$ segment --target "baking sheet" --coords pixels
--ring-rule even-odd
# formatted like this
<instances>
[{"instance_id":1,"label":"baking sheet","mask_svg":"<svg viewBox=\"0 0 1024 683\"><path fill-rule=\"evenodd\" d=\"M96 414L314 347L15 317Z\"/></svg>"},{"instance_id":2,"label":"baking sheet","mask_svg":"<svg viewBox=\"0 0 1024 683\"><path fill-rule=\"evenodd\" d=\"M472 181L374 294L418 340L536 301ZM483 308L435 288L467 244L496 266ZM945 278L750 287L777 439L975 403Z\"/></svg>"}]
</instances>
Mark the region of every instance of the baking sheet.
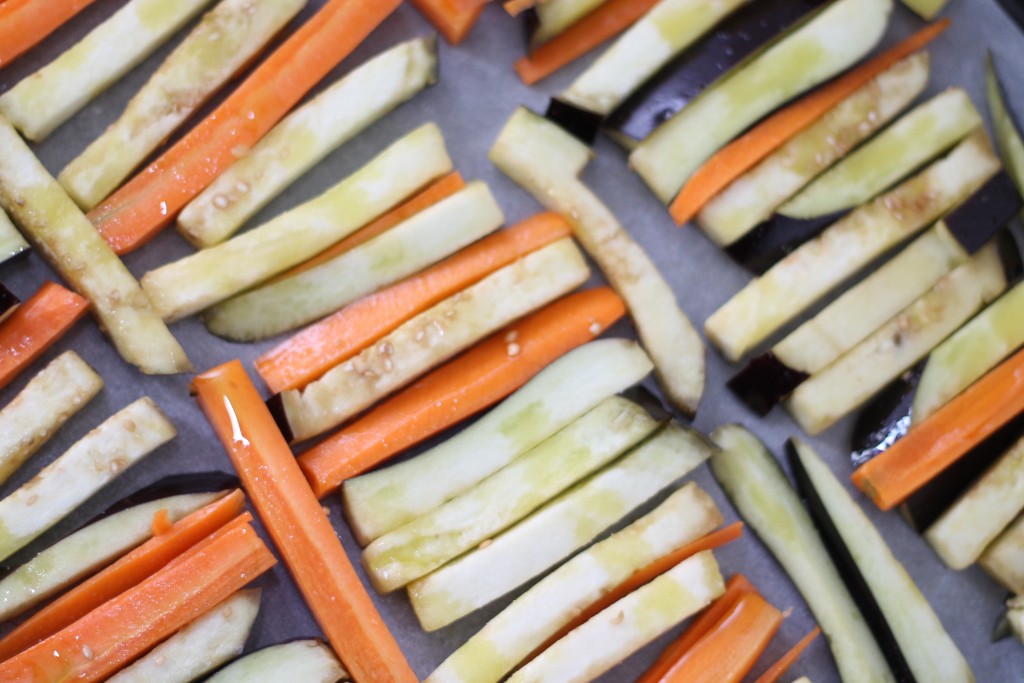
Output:
<instances>
[{"instance_id":1,"label":"baking sheet","mask_svg":"<svg viewBox=\"0 0 1024 683\"><path fill-rule=\"evenodd\" d=\"M523 50L522 26L493 4L471 37L457 49L441 43L442 82L333 154L257 216L252 226L318 194L363 164L393 139L430 119L442 127L456 165L465 177L487 180L512 223L538 211L536 203L489 164L485 154L513 108L523 103L543 112L548 95L562 90L594 55L529 90L514 76L510 66ZM187 391L188 377L144 377L126 366L90 320L80 324L33 367L34 372L65 349L74 349L103 374L107 387L96 400L72 420L38 456L0 490L5 496L111 413L145 394L154 398L178 426L179 436L81 507L78 512L13 559L16 564L60 538L126 494L171 474L215 470L231 471L231 465ZM698 327L750 277L694 230L675 230L665 211L625 164L625 153L603 138L584 177L652 256L677 293L682 306ZM1024 681L1024 648L1014 641L989 642L993 623L1005 593L976 568L958 573L945 569L923 541L894 514L882 515L871 504L864 507L931 602L974 669L978 682ZM954 0L948 12L955 25L933 48L933 93L953 84L965 87L983 108L983 50L991 45L1006 76L1016 75L1024 64L1024 37L993 0ZM811 628L814 622L798 593L764 547L750 535L717 553L726 574L745 573L773 604L792 611L753 674L757 675ZM182 36L168 44L35 149L55 175L110 123ZM404 595L373 596L418 675L424 677L508 602L507 598L433 635L421 632ZM725 382L735 370L709 350L707 392L694 425L705 431L730 420L747 425L777 453L797 427L780 409L759 420L727 393ZM282 566L257 582L266 589L249 649L320 633ZM28 56L0 72L0 93L56 56L125 1L99 0ZM199 371L239 356L247 365L274 342L241 346L216 339L193 318L172 326ZM431 27L409 6L402 6L326 83L395 42L429 32ZM36 253L0 266L0 280L24 299L53 275ZM136 276L192 251L172 229L125 260ZM792 670L789 680L805 674L817 683L840 680L824 639L818 639ZM851 423L848 419L813 442L844 481L850 470L846 446ZM601 678L604 683L634 680L677 632L678 628ZM358 560L358 548L342 519L337 496L325 501L351 558ZM886 45L920 27L920 21L899 6ZM737 517L704 466L692 477L714 496L730 521ZM1024 111L1024 84L1015 78L1006 84L1019 111ZM0 406L10 400L28 380L31 371L0 393ZM311 0L303 19L323 1ZM613 333L633 335L622 323Z\"/></svg>"}]
</instances>

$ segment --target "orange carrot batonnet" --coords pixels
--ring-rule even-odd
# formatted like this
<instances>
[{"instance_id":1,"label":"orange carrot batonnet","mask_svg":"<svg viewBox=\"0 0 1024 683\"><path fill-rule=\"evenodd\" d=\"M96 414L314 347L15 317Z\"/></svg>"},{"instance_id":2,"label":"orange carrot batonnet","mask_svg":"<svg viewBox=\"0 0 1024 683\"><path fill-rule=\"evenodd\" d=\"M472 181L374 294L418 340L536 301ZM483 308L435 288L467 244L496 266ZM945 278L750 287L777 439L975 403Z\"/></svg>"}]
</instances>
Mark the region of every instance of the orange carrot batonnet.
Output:
<instances>
[{"instance_id":1,"label":"orange carrot batonnet","mask_svg":"<svg viewBox=\"0 0 1024 683\"><path fill-rule=\"evenodd\" d=\"M427 375L408 388L380 404L354 422L302 454L298 461L317 496L322 498L338 488L344 480L362 473L421 441L492 405L510 394L560 356L591 340L625 314L625 306L619 297L608 288L597 288L568 296L497 333L465 353ZM516 353L509 353L513 344Z\"/></svg>"},{"instance_id":2,"label":"orange carrot batonnet","mask_svg":"<svg viewBox=\"0 0 1024 683\"><path fill-rule=\"evenodd\" d=\"M54 282L47 282L31 298L23 303L0 324L0 389L8 384L65 334L70 327L85 315L89 307L88 300Z\"/></svg>"},{"instance_id":3,"label":"orange carrot batonnet","mask_svg":"<svg viewBox=\"0 0 1024 683\"><path fill-rule=\"evenodd\" d=\"M150 577L176 558L233 520L238 518L244 504L244 496L241 491L236 490L178 521L163 533L152 538L111 565L68 591L34 614L0 641L0 660L6 659L35 645L68 626L93 610ZM248 521L243 514L240 519Z\"/></svg>"},{"instance_id":4,"label":"orange carrot batonnet","mask_svg":"<svg viewBox=\"0 0 1024 683\"><path fill-rule=\"evenodd\" d=\"M412 4L436 27L450 44L458 45L466 38L479 19L486 5L489 0L412 0Z\"/></svg>"},{"instance_id":5,"label":"orange carrot batonnet","mask_svg":"<svg viewBox=\"0 0 1024 683\"><path fill-rule=\"evenodd\" d=\"M817 626L797 643L793 648L788 651L774 664L757 679L754 683L778 683L786 673L816 638L821 634L821 628Z\"/></svg>"},{"instance_id":6,"label":"orange carrot batonnet","mask_svg":"<svg viewBox=\"0 0 1024 683\"><path fill-rule=\"evenodd\" d=\"M0 7L0 69L6 66L40 42L72 17L91 4L95 0L6 0Z\"/></svg>"},{"instance_id":7,"label":"orange carrot batonnet","mask_svg":"<svg viewBox=\"0 0 1024 683\"><path fill-rule=\"evenodd\" d=\"M558 35L536 48L531 54L518 60L515 65L515 70L525 84L532 85L552 74L628 28L654 6L659 0L609 0Z\"/></svg>"},{"instance_id":8,"label":"orange carrot batonnet","mask_svg":"<svg viewBox=\"0 0 1024 683\"><path fill-rule=\"evenodd\" d=\"M712 156L686 183L671 205L670 212L677 225L681 226L692 220L709 201L742 175L790 139L822 117L830 110L891 66L923 48L945 31L951 23L948 19L930 25L888 51L841 76L771 116Z\"/></svg>"},{"instance_id":9,"label":"orange carrot batonnet","mask_svg":"<svg viewBox=\"0 0 1024 683\"><path fill-rule=\"evenodd\" d=\"M185 205L253 146L312 88L363 41L365 37L401 4L401 0L330 0L250 74L214 111L155 161L91 212L88 216L117 253L124 254L142 245L173 221Z\"/></svg>"},{"instance_id":10,"label":"orange carrot batonnet","mask_svg":"<svg viewBox=\"0 0 1024 683\"><path fill-rule=\"evenodd\" d=\"M509 15L514 17L529 9L533 8L537 4L537 0L506 0L503 5L503 7Z\"/></svg>"},{"instance_id":11,"label":"orange carrot batonnet","mask_svg":"<svg viewBox=\"0 0 1024 683\"><path fill-rule=\"evenodd\" d=\"M275 564L274 556L249 524L231 524L222 528L150 577L103 604L40 643L0 663L0 679L6 683L61 683L73 681L84 683L103 680L184 626L210 610Z\"/></svg>"},{"instance_id":12,"label":"orange carrot batonnet","mask_svg":"<svg viewBox=\"0 0 1024 683\"><path fill-rule=\"evenodd\" d=\"M386 681L394 683L415 683L417 679L361 582L322 506L312 492L268 409L239 361L232 361L198 376L192 384L193 393L233 463L254 506L328 640L354 679L358 681Z\"/></svg>"},{"instance_id":13,"label":"orange carrot batonnet","mask_svg":"<svg viewBox=\"0 0 1024 683\"><path fill-rule=\"evenodd\" d=\"M534 217L510 229L491 235L426 270L355 302L338 312L303 330L256 360L256 369L273 393L303 387L343 361L362 351L406 321L514 261L571 233L568 224L557 214L544 213Z\"/></svg>"},{"instance_id":14,"label":"orange carrot batonnet","mask_svg":"<svg viewBox=\"0 0 1024 683\"><path fill-rule=\"evenodd\" d=\"M852 478L855 485L885 511L898 505L957 461L1008 422L1024 412L1024 351L1022 349L911 430L891 447L856 470Z\"/></svg>"}]
</instances>

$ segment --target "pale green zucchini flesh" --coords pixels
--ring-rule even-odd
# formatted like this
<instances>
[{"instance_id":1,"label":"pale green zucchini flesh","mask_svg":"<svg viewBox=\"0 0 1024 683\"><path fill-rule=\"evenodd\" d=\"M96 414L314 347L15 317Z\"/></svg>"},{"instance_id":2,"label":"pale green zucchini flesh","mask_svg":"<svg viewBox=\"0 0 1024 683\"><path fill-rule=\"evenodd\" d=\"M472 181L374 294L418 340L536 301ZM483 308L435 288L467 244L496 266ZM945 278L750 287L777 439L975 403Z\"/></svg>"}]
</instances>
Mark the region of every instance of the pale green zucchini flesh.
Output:
<instances>
[{"instance_id":1,"label":"pale green zucchini flesh","mask_svg":"<svg viewBox=\"0 0 1024 683\"><path fill-rule=\"evenodd\" d=\"M1020 192L1024 195L1024 141L1005 98L1005 93L999 80L991 53L988 53L986 64L986 99L993 122L996 142L1001 156L1009 174Z\"/></svg>"},{"instance_id":2,"label":"pale green zucchini flesh","mask_svg":"<svg viewBox=\"0 0 1024 683\"><path fill-rule=\"evenodd\" d=\"M0 264L29 249L29 245L22 236L4 210L0 207Z\"/></svg>"},{"instance_id":3,"label":"pale green zucchini flesh","mask_svg":"<svg viewBox=\"0 0 1024 683\"><path fill-rule=\"evenodd\" d=\"M545 0L534 7L539 25L532 37L532 44L537 45L546 41L561 33L608 0Z\"/></svg>"},{"instance_id":4,"label":"pale green zucchini flesh","mask_svg":"<svg viewBox=\"0 0 1024 683\"><path fill-rule=\"evenodd\" d=\"M979 559L979 565L991 576L1009 590L1018 595L1024 594L1024 515L1021 515L988 547Z\"/></svg>"},{"instance_id":5,"label":"pale green zucchini flesh","mask_svg":"<svg viewBox=\"0 0 1024 683\"><path fill-rule=\"evenodd\" d=\"M285 644L268 647L237 660L207 679L205 683L280 683L288 680L304 683L336 683L350 678L330 648L316 640L301 640Z\"/></svg>"},{"instance_id":6,"label":"pale green zucchini flesh","mask_svg":"<svg viewBox=\"0 0 1024 683\"><path fill-rule=\"evenodd\" d=\"M941 11L948 4L949 0L902 0L903 4L912 10L924 19L929 20L934 19Z\"/></svg>"},{"instance_id":7,"label":"pale green zucchini flesh","mask_svg":"<svg viewBox=\"0 0 1024 683\"><path fill-rule=\"evenodd\" d=\"M1024 598L1019 596L1010 599L1007 603L1007 620L1014 635L1024 644Z\"/></svg>"}]
</instances>

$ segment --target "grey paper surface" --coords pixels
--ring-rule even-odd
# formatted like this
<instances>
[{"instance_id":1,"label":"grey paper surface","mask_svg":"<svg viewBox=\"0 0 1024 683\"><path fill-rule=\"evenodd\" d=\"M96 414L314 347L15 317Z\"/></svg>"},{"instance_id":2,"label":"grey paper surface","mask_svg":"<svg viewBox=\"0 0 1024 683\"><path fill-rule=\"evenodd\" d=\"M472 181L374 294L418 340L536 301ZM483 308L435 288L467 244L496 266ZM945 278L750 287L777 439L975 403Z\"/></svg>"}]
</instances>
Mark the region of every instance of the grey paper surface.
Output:
<instances>
[{"instance_id":1,"label":"grey paper surface","mask_svg":"<svg viewBox=\"0 0 1024 683\"><path fill-rule=\"evenodd\" d=\"M521 102L542 111L549 95L561 91L594 55L530 90L521 84L510 67L523 50L522 26L494 4L471 37L457 49L442 43L442 82L333 154L249 223L253 226L323 191L365 162L396 137L431 119L441 124L457 167L465 177L487 180L512 223L539 210L535 202L489 164L485 154L506 118ZM0 489L2 496L12 491L108 415L144 394L153 397L177 425L180 436L85 504L78 512L12 560L17 563L62 537L124 495L170 474L214 470L230 471L231 466L187 390L189 377L144 377L124 364L90 319L80 324L34 367L34 371L66 349L74 349L102 373L107 385L101 395L74 419L20 473ZM677 293L681 305L698 327L750 277L694 229L675 230L666 212L626 165L624 152L602 139L585 178L652 256ZM977 569L957 573L944 568L925 543L896 516L865 508L921 588L972 665L979 681L997 683L1024 680L1024 648L1014 641L990 643L992 626L1005 592ZM948 14L956 23L934 48L932 93L954 84L965 87L983 108L983 51L989 45L995 52L1005 75L1016 76L1024 64L1024 37L992 0L954 0ZM750 534L718 553L725 574L744 573L777 607L793 610L754 672L755 676L811 629L814 622L798 593L758 540ZM179 39L175 39L35 149L54 175L110 123ZM505 599L434 635L421 632L403 594L374 598L417 673L423 677L505 605ZM777 453L798 427L779 409L762 421L743 408L724 388L734 369L709 349L707 391L695 424L706 432L727 421L748 425ZM320 633L283 566L257 582L267 590L250 648ZM28 56L0 72L0 93L52 58L125 1L99 0ZM241 346L215 339L193 318L172 326L199 371L239 356L247 365L274 342ZM397 41L429 32L431 27L408 5L396 12L327 82ZM24 299L53 274L35 253L0 267L0 280ZM191 248L171 229L125 261L136 275L191 252ZM840 680L824 639L817 639L786 680L806 674L816 683ZM846 446L851 423L849 419L813 441L844 481L850 472ZM601 679L606 682L633 681L677 632L678 628ZM356 561L359 551L342 519L337 496L325 503L351 557ZM914 30L922 22L899 6L886 45ZM704 466L693 477L716 498L730 521L737 517ZM1014 77L1007 86L1019 110L1024 112L1024 84ZM0 405L9 401L27 382L31 371L0 393ZM624 323L613 332L633 335ZM305 17L323 2L312 0Z\"/></svg>"}]
</instances>

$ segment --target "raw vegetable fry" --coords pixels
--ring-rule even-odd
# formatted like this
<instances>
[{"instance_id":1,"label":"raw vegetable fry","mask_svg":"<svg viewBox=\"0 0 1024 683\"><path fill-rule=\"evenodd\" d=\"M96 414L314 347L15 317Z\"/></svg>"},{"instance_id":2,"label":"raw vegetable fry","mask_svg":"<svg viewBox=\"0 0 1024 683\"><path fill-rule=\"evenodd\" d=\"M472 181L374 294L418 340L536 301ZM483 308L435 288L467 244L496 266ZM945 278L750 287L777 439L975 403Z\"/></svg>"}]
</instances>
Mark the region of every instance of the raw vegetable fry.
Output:
<instances>
[{"instance_id":1,"label":"raw vegetable fry","mask_svg":"<svg viewBox=\"0 0 1024 683\"><path fill-rule=\"evenodd\" d=\"M176 320L200 311L264 281L328 248L393 208L425 185L451 171L452 167L440 130L433 124L427 124L402 137L357 171L317 197L239 236L147 273L142 280L142 285L157 311L167 320ZM246 267L224 268L224 264L242 264Z\"/></svg>"},{"instance_id":2,"label":"raw vegetable fry","mask_svg":"<svg viewBox=\"0 0 1024 683\"><path fill-rule=\"evenodd\" d=\"M27 250L30 247L2 208L0 208L0 264Z\"/></svg>"},{"instance_id":3,"label":"raw vegetable fry","mask_svg":"<svg viewBox=\"0 0 1024 683\"><path fill-rule=\"evenodd\" d=\"M311 683L336 683L342 680L348 680L348 676L332 651L318 640L302 640L285 644L268 647L243 657L207 679L207 683L277 683L287 679Z\"/></svg>"},{"instance_id":4,"label":"raw vegetable fry","mask_svg":"<svg viewBox=\"0 0 1024 683\"><path fill-rule=\"evenodd\" d=\"M570 423L605 399L638 383L651 371L651 361L635 342L619 339L594 341L570 352L541 371L518 391L472 425L445 442L414 458L384 469L347 480L343 489L346 514L355 535L364 545L390 531L432 510L496 472ZM503 340L497 350L509 358L508 343Z\"/></svg>"},{"instance_id":5,"label":"raw vegetable fry","mask_svg":"<svg viewBox=\"0 0 1024 683\"><path fill-rule=\"evenodd\" d=\"M1024 411L1024 350L1018 352L918 425L889 449L861 466L853 475L854 484L884 510L893 508L962 457L1000 427Z\"/></svg>"},{"instance_id":6,"label":"raw vegetable fry","mask_svg":"<svg viewBox=\"0 0 1024 683\"><path fill-rule=\"evenodd\" d=\"M546 0L507 0L503 3L503 7L509 15L514 17L525 11L534 7L540 2L544 2Z\"/></svg>"},{"instance_id":7,"label":"raw vegetable fry","mask_svg":"<svg viewBox=\"0 0 1024 683\"><path fill-rule=\"evenodd\" d=\"M817 638L821 633L821 628L817 626L800 640L777 661L760 676L756 679L755 683L778 683L785 674L800 657L803 653Z\"/></svg>"},{"instance_id":8,"label":"raw vegetable fry","mask_svg":"<svg viewBox=\"0 0 1024 683\"><path fill-rule=\"evenodd\" d=\"M306 0L282 0L254 5L248 0L221 0L184 39L128 104L121 116L96 139L59 174L58 180L83 210L91 210L112 192L183 123L230 79L257 55L266 45L304 6Z\"/></svg>"},{"instance_id":9,"label":"raw vegetable fry","mask_svg":"<svg viewBox=\"0 0 1024 683\"><path fill-rule=\"evenodd\" d=\"M183 350L157 315L136 280L100 236L59 184L54 180L6 120L0 117L0 207L5 208L18 223L24 234L53 269L58 273L81 295L90 300L93 313L124 359L147 374L170 374L192 370Z\"/></svg>"},{"instance_id":10,"label":"raw vegetable fry","mask_svg":"<svg viewBox=\"0 0 1024 683\"><path fill-rule=\"evenodd\" d=\"M658 421L637 404L618 397L611 397L551 437L469 490L428 513L376 539L364 550L363 563L375 587L382 593L390 592L422 577L511 526L574 484L597 471L658 429Z\"/></svg>"},{"instance_id":11,"label":"raw vegetable fry","mask_svg":"<svg viewBox=\"0 0 1024 683\"><path fill-rule=\"evenodd\" d=\"M0 68L5 67L21 55L40 42L76 14L90 5L94 0L58 0L42 3L35 0L5 0L0 6Z\"/></svg>"},{"instance_id":12,"label":"raw vegetable fry","mask_svg":"<svg viewBox=\"0 0 1024 683\"><path fill-rule=\"evenodd\" d=\"M979 565L991 576L1009 590L1019 595L1024 593L1024 515L1022 515L989 546L979 560Z\"/></svg>"},{"instance_id":13,"label":"raw vegetable fry","mask_svg":"<svg viewBox=\"0 0 1024 683\"><path fill-rule=\"evenodd\" d=\"M705 376L705 345L679 306L674 294L646 253L633 239L599 198L578 179L591 157L591 152L584 144L553 123L521 107L512 115L490 152L491 161L548 209L563 214L572 226L574 234L601 269L611 285L625 301L638 331L641 342L653 359L659 381L669 402L685 414L695 415L704 388Z\"/></svg>"},{"instance_id":14,"label":"raw vegetable fry","mask_svg":"<svg viewBox=\"0 0 1024 683\"><path fill-rule=\"evenodd\" d=\"M1007 601L1007 620L1012 631L1023 645L1024 643L1024 598L1018 596Z\"/></svg>"},{"instance_id":15,"label":"raw vegetable fry","mask_svg":"<svg viewBox=\"0 0 1024 683\"><path fill-rule=\"evenodd\" d=\"M0 679L14 683L44 681L102 681L178 630L210 610L275 564L275 557L248 524L230 524L187 551L149 578L103 604L44 641L0 663ZM140 609L140 605L152 605L153 609Z\"/></svg>"},{"instance_id":16,"label":"raw vegetable fry","mask_svg":"<svg viewBox=\"0 0 1024 683\"><path fill-rule=\"evenodd\" d=\"M0 97L0 112L30 140L39 142L96 97L143 61L200 12L212 0L183 0L169 4L161 0L130 0L113 15L55 60L20 82Z\"/></svg>"},{"instance_id":17,"label":"raw vegetable fry","mask_svg":"<svg viewBox=\"0 0 1024 683\"><path fill-rule=\"evenodd\" d=\"M541 44L562 33L609 0L545 0L536 5L535 10L538 26L531 38L531 44L536 45Z\"/></svg>"},{"instance_id":18,"label":"raw vegetable fry","mask_svg":"<svg viewBox=\"0 0 1024 683\"><path fill-rule=\"evenodd\" d=\"M1002 159L1018 190L1024 195L1024 141L1006 100L1005 93L998 76L992 54L988 52L986 62L986 98L990 114L993 122L996 142Z\"/></svg>"},{"instance_id":19,"label":"raw vegetable fry","mask_svg":"<svg viewBox=\"0 0 1024 683\"><path fill-rule=\"evenodd\" d=\"M290 390L276 396L274 403L292 441L301 441L319 435L349 419L502 327L582 285L591 275L582 255L570 238L563 238L497 271L475 284L408 320L377 343L333 369L301 390Z\"/></svg>"},{"instance_id":20,"label":"raw vegetable fry","mask_svg":"<svg viewBox=\"0 0 1024 683\"><path fill-rule=\"evenodd\" d=\"M164 533L152 535L150 539L98 573L78 585L41 609L0 640L0 659L5 659L31 647L70 625L108 601L144 582L177 558L235 519L244 526L248 519L242 512L244 497L241 492L236 490L179 519Z\"/></svg>"},{"instance_id":21,"label":"raw vegetable fry","mask_svg":"<svg viewBox=\"0 0 1024 683\"><path fill-rule=\"evenodd\" d=\"M949 0L902 0L904 4L924 19L931 20L941 12L944 7L948 4Z\"/></svg>"},{"instance_id":22,"label":"raw vegetable fry","mask_svg":"<svg viewBox=\"0 0 1024 683\"><path fill-rule=\"evenodd\" d=\"M412 682L417 680L358 577L321 505L309 488L287 444L240 362L234 361L201 374L193 381L192 391L239 474L256 510L287 565L314 616L336 652L356 680Z\"/></svg>"},{"instance_id":23,"label":"raw vegetable fry","mask_svg":"<svg viewBox=\"0 0 1024 683\"><path fill-rule=\"evenodd\" d=\"M694 431L671 424L624 457L562 495L486 545L465 555L409 587L409 598L424 630L435 631L488 604L543 573L588 544L631 512L701 464L715 449Z\"/></svg>"},{"instance_id":24,"label":"raw vegetable fry","mask_svg":"<svg viewBox=\"0 0 1024 683\"><path fill-rule=\"evenodd\" d=\"M242 157L319 81L362 42L364 38L400 4L400 0L330 0L260 65L212 113L172 147L88 215L117 253L126 253L142 245L173 220L185 205L237 160ZM164 0L148 0L162 5Z\"/></svg>"},{"instance_id":25,"label":"raw vegetable fry","mask_svg":"<svg viewBox=\"0 0 1024 683\"><path fill-rule=\"evenodd\" d=\"M88 301L82 297L53 282L47 282L29 299L12 311L0 324L0 387L6 386L62 337L88 311Z\"/></svg>"},{"instance_id":26,"label":"raw vegetable fry","mask_svg":"<svg viewBox=\"0 0 1024 683\"><path fill-rule=\"evenodd\" d=\"M830 558L813 522L775 459L756 438L742 427L728 424L715 430L711 438L724 449L712 458L710 464L714 476L747 523L752 527L792 579L811 609L828 640L843 679L894 682L894 678L880 649Z\"/></svg>"},{"instance_id":27,"label":"raw vegetable fry","mask_svg":"<svg viewBox=\"0 0 1024 683\"><path fill-rule=\"evenodd\" d=\"M207 328L216 335L235 341L253 341L268 338L315 321L360 298L412 275L488 235L504 223L504 214L485 183L477 181L374 238L314 267L238 295L208 310L203 316Z\"/></svg>"},{"instance_id":28,"label":"raw vegetable fry","mask_svg":"<svg viewBox=\"0 0 1024 683\"><path fill-rule=\"evenodd\" d=\"M509 679L510 683L540 682L579 683L592 680L708 604L724 592L724 582L712 553L705 551L684 562L605 610L552 646L518 671Z\"/></svg>"},{"instance_id":29,"label":"raw vegetable fry","mask_svg":"<svg viewBox=\"0 0 1024 683\"><path fill-rule=\"evenodd\" d=\"M359 352L414 316L523 256L570 234L569 225L556 214L541 214L487 238L415 276L368 296L292 337L258 358L255 363L257 370L273 392L300 388L323 375L326 371Z\"/></svg>"},{"instance_id":30,"label":"raw vegetable fry","mask_svg":"<svg viewBox=\"0 0 1024 683\"><path fill-rule=\"evenodd\" d=\"M450 44L459 45L468 35L477 22L488 0L412 0L412 4L436 27Z\"/></svg>"},{"instance_id":31,"label":"raw vegetable fry","mask_svg":"<svg viewBox=\"0 0 1024 683\"><path fill-rule=\"evenodd\" d=\"M437 60L436 41L431 38L421 38L398 44L367 61L281 121L243 157L229 167L183 208L177 220L178 230L197 247L209 247L230 237L250 218L331 152L343 145L369 126L437 80Z\"/></svg>"},{"instance_id":32,"label":"raw vegetable fry","mask_svg":"<svg viewBox=\"0 0 1024 683\"><path fill-rule=\"evenodd\" d=\"M928 26L890 50L854 69L791 105L772 115L743 135L716 152L693 173L673 202L670 211L677 224L682 225L691 220L713 198L762 160L799 133L817 122L836 106L898 63L927 46L950 26L950 21L944 20Z\"/></svg>"},{"instance_id":33,"label":"raw vegetable fry","mask_svg":"<svg viewBox=\"0 0 1024 683\"><path fill-rule=\"evenodd\" d=\"M188 683L216 669L242 652L259 610L261 593L258 588L238 592L189 624L134 663L109 679L107 683Z\"/></svg>"}]
</instances>

